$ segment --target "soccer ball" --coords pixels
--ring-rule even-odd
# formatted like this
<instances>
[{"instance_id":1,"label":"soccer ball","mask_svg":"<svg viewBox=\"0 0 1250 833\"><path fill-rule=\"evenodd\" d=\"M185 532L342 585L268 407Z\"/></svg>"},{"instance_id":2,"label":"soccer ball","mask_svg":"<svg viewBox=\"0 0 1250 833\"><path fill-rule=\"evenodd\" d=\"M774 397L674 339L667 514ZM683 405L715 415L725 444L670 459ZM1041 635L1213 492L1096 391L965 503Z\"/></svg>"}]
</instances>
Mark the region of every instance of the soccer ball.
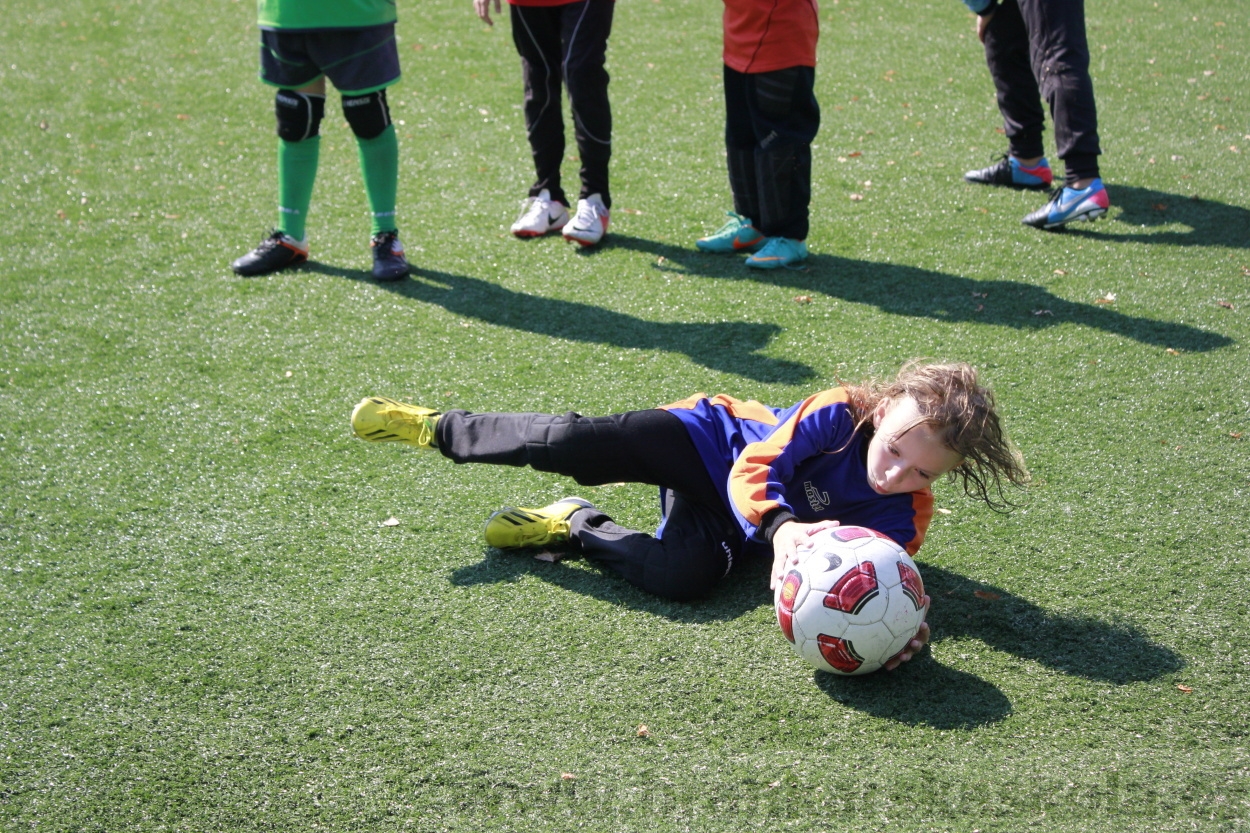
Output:
<instances>
[{"instance_id":1,"label":"soccer ball","mask_svg":"<svg viewBox=\"0 0 1250 833\"><path fill-rule=\"evenodd\" d=\"M930 603L917 566L902 547L883 534L864 527L840 526L817 533L801 548L807 552L779 586L774 601L779 627L799 655L816 669L846 676L873 672L904 649L926 617Z\"/></svg>"}]
</instances>

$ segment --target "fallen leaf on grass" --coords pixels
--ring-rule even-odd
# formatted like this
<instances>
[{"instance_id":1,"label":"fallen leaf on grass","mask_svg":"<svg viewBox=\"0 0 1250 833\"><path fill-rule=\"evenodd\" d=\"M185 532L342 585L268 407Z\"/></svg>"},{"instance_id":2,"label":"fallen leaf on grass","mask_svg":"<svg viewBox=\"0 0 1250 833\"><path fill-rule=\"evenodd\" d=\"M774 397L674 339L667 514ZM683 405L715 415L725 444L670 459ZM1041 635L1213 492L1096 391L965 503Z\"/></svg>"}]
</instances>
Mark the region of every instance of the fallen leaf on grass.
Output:
<instances>
[{"instance_id":1,"label":"fallen leaf on grass","mask_svg":"<svg viewBox=\"0 0 1250 833\"><path fill-rule=\"evenodd\" d=\"M576 780L576 776L574 774L566 772L562 772L560 776L562 780L567 781L572 781Z\"/></svg>"},{"instance_id":2,"label":"fallen leaf on grass","mask_svg":"<svg viewBox=\"0 0 1250 833\"><path fill-rule=\"evenodd\" d=\"M862 152L857 151L852 153L848 154L848 158L856 158L862 156Z\"/></svg>"},{"instance_id":3,"label":"fallen leaf on grass","mask_svg":"<svg viewBox=\"0 0 1250 833\"><path fill-rule=\"evenodd\" d=\"M1059 269L1055 269L1053 273L1061 276L1066 275L1069 273L1065 270Z\"/></svg>"},{"instance_id":4,"label":"fallen leaf on grass","mask_svg":"<svg viewBox=\"0 0 1250 833\"><path fill-rule=\"evenodd\" d=\"M1183 684L1177 684L1176 688L1183 693L1189 694L1193 692L1193 688L1187 685Z\"/></svg>"},{"instance_id":5,"label":"fallen leaf on grass","mask_svg":"<svg viewBox=\"0 0 1250 833\"><path fill-rule=\"evenodd\" d=\"M1225 300L1218 300L1217 305L1224 308L1232 310L1236 308L1232 303Z\"/></svg>"},{"instance_id":6,"label":"fallen leaf on grass","mask_svg":"<svg viewBox=\"0 0 1250 833\"><path fill-rule=\"evenodd\" d=\"M812 296L808 295L799 295L794 297L794 302L801 304L810 304L813 300Z\"/></svg>"},{"instance_id":7,"label":"fallen leaf on grass","mask_svg":"<svg viewBox=\"0 0 1250 833\"><path fill-rule=\"evenodd\" d=\"M650 732L648 727L644 724L640 724L636 730L636 736L645 738L650 736Z\"/></svg>"},{"instance_id":8,"label":"fallen leaf on grass","mask_svg":"<svg viewBox=\"0 0 1250 833\"><path fill-rule=\"evenodd\" d=\"M952 510L945 508L937 508L935 511L940 514L947 515L951 514Z\"/></svg>"},{"instance_id":9,"label":"fallen leaf on grass","mask_svg":"<svg viewBox=\"0 0 1250 833\"><path fill-rule=\"evenodd\" d=\"M560 553L548 550L544 550L537 553L534 557L535 560L546 563L556 563L562 559L562 554Z\"/></svg>"},{"instance_id":10,"label":"fallen leaf on grass","mask_svg":"<svg viewBox=\"0 0 1250 833\"><path fill-rule=\"evenodd\" d=\"M1032 310L1032 315L1037 316L1049 316L1053 315L1053 311L1046 309Z\"/></svg>"},{"instance_id":11,"label":"fallen leaf on grass","mask_svg":"<svg viewBox=\"0 0 1250 833\"><path fill-rule=\"evenodd\" d=\"M981 590L974 590L974 596L981 599L989 601L996 601L1001 599L1000 595L989 591Z\"/></svg>"},{"instance_id":12,"label":"fallen leaf on grass","mask_svg":"<svg viewBox=\"0 0 1250 833\"><path fill-rule=\"evenodd\" d=\"M1167 348L1165 352L1170 355L1179 356L1181 352L1173 348Z\"/></svg>"},{"instance_id":13,"label":"fallen leaf on grass","mask_svg":"<svg viewBox=\"0 0 1250 833\"><path fill-rule=\"evenodd\" d=\"M1116 300L1116 294L1109 292L1102 297L1095 299L1094 304L1113 304Z\"/></svg>"},{"instance_id":14,"label":"fallen leaf on grass","mask_svg":"<svg viewBox=\"0 0 1250 833\"><path fill-rule=\"evenodd\" d=\"M862 194L852 193L849 197L850 200L855 201L861 201L865 198Z\"/></svg>"},{"instance_id":15,"label":"fallen leaf on grass","mask_svg":"<svg viewBox=\"0 0 1250 833\"><path fill-rule=\"evenodd\" d=\"M1236 439L1241 439L1244 433L1240 432L1230 432L1230 437Z\"/></svg>"},{"instance_id":16,"label":"fallen leaf on grass","mask_svg":"<svg viewBox=\"0 0 1250 833\"><path fill-rule=\"evenodd\" d=\"M627 214L634 215L642 215L643 212L641 210L632 208L623 208L620 210Z\"/></svg>"},{"instance_id":17,"label":"fallen leaf on grass","mask_svg":"<svg viewBox=\"0 0 1250 833\"><path fill-rule=\"evenodd\" d=\"M395 517L391 516L379 524L384 527L394 527L400 525L400 521Z\"/></svg>"}]
</instances>

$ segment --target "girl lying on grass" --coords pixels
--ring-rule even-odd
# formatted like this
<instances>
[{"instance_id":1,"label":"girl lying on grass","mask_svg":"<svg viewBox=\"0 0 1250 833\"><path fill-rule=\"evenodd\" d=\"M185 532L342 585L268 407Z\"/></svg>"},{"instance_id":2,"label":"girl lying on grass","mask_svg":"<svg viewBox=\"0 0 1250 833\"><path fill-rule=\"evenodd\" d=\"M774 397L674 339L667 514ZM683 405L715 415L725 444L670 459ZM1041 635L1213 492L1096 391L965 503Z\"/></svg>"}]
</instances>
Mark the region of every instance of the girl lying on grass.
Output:
<instances>
[{"instance_id":1,"label":"girl lying on grass","mask_svg":"<svg viewBox=\"0 0 1250 833\"><path fill-rule=\"evenodd\" d=\"M784 410L723 395L700 394L662 407L598 417L565 414L444 412L371 396L358 403L350 418L356 436L371 442L401 442L441 453L455 462L526 466L571 477L582 486L633 481L659 486L662 520L655 534L626 529L589 502L572 496L538 509L505 507L491 514L484 531L487 544L501 549L561 546L599 562L647 592L678 601L706 596L739 559L771 549L773 588L799 559L800 544L817 531L841 524L865 525L890 537L914 555L920 547L933 514L932 483L944 474L961 481L966 493L1001 511L1011 507L1004 494L1004 481L1022 487L1029 477L1021 459L1003 433L992 395L969 364L935 364L912 361L903 367L894 381L848 384L822 391ZM910 659L929 639L927 622L887 669Z\"/></svg>"}]
</instances>

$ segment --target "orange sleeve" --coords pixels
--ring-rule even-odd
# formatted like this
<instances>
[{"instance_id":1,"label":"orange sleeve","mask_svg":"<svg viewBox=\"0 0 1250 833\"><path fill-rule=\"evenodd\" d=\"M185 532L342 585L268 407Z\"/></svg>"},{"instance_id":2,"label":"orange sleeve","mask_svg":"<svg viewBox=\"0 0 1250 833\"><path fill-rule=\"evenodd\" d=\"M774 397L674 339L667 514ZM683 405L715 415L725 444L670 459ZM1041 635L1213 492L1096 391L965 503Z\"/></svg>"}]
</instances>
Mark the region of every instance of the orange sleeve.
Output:
<instances>
[{"instance_id":1,"label":"orange sleeve","mask_svg":"<svg viewBox=\"0 0 1250 833\"><path fill-rule=\"evenodd\" d=\"M847 402L846 391L840 387L809 396L765 439L746 446L731 469L729 480L729 497L737 511L752 525L759 526L766 513L783 506L780 500L784 484L798 463L810 456L824 452L831 446L849 439L851 427L842 424L830 406Z\"/></svg>"}]
</instances>

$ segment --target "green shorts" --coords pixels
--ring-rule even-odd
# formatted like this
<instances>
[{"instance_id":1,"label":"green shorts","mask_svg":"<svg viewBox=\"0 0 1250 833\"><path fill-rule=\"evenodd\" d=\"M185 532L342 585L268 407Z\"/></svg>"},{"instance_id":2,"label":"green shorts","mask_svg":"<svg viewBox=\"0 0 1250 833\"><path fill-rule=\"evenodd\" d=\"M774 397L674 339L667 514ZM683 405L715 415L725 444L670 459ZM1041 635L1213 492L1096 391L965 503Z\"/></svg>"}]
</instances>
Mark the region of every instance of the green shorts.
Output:
<instances>
[{"instance_id":1,"label":"green shorts","mask_svg":"<svg viewBox=\"0 0 1250 833\"><path fill-rule=\"evenodd\" d=\"M390 86L399 80L401 73L393 23L356 29L312 30L297 31L261 29L260 76L265 83L285 89L299 89L325 76L340 93L347 95L364 95Z\"/></svg>"}]
</instances>

